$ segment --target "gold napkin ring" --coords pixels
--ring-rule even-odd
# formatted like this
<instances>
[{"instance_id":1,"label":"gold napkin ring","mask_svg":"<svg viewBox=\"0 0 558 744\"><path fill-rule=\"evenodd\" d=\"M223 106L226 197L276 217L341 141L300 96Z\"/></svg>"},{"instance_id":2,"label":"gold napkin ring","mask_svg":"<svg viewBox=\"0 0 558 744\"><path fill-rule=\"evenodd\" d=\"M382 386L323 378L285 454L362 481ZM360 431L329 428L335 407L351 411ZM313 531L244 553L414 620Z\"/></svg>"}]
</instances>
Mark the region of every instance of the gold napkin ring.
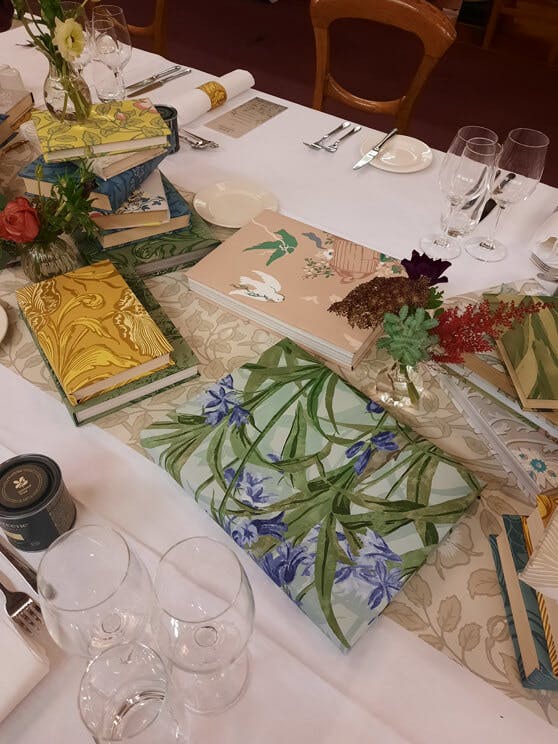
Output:
<instances>
[{"instance_id":1,"label":"gold napkin ring","mask_svg":"<svg viewBox=\"0 0 558 744\"><path fill-rule=\"evenodd\" d=\"M227 93L224 87L218 81L210 81L197 87L201 90L209 97L211 105L211 110L225 103L227 99Z\"/></svg>"}]
</instances>

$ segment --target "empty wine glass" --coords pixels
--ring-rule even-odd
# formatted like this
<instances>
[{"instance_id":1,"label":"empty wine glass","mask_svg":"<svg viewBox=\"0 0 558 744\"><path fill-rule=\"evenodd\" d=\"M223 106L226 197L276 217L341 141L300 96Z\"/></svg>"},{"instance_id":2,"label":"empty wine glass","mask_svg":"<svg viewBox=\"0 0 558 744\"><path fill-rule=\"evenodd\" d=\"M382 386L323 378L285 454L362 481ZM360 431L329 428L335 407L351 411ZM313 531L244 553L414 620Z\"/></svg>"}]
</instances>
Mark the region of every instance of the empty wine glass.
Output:
<instances>
[{"instance_id":1,"label":"empty wine glass","mask_svg":"<svg viewBox=\"0 0 558 744\"><path fill-rule=\"evenodd\" d=\"M126 93L122 70L131 57L132 49L129 31L122 8L112 5L103 5L93 9L92 23L95 51L95 58L102 66L97 65L95 69L95 84L99 98L103 101L122 100Z\"/></svg>"},{"instance_id":2,"label":"empty wine glass","mask_svg":"<svg viewBox=\"0 0 558 744\"><path fill-rule=\"evenodd\" d=\"M440 169L439 180L440 189L447 199L449 206L442 215L442 223L443 233L427 236L421 240L421 248L425 253L433 258L450 260L459 256L461 252L461 248L457 240L450 233L455 213L460 210L468 214L467 218L469 222L479 219L479 211L487 192L496 159L501 147L494 141L481 137L474 137L447 152Z\"/></svg>"},{"instance_id":3,"label":"empty wine glass","mask_svg":"<svg viewBox=\"0 0 558 744\"><path fill-rule=\"evenodd\" d=\"M112 647L99 655L89 663L81 681L78 699L79 710L83 722L98 744L108 744L114 742L132 742L136 744L185 744L188 740L188 721L185 708L179 699L177 690L171 683L164 663L154 650L145 645L137 643L129 643Z\"/></svg>"},{"instance_id":4,"label":"empty wine glass","mask_svg":"<svg viewBox=\"0 0 558 744\"><path fill-rule=\"evenodd\" d=\"M527 199L534 191L542 176L549 142L549 138L542 132L526 128L517 128L510 132L504 144L491 184L491 197L496 203L498 211L489 236L472 239L466 242L465 250L476 259L489 262L497 262L506 257L507 250L504 244L495 239L496 230L502 213L508 206Z\"/></svg>"},{"instance_id":5,"label":"empty wine glass","mask_svg":"<svg viewBox=\"0 0 558 744\"><path fill-rule=\"evenodd\" d=\"M151 581L146 569L130 549L123 537L113 529L96 525L90 525L69 531L52 543L41 560L38 571L38 591L41 608L47 629L55 642L70 654L91 657L116 644L139 639L145 632L153 599Z\"/></svg>"},{"instance_id":6,"label":"empty wine glass","mask_svg":"<svg viewBox=\"0 0 558 744\"><path fill-rule=\"evenodd\" d=\"M253 629L254 606L252 592L247 576L235 555L222 543L203 537L195 537L183 541L170 548L161 559L154 584L156 599L152 620L153 633L162 654L172 665L173 677L180 689L186 705L197 713L220 713L235 703L244 691L247 682L249 666L247 644Z\"/></svg>"}]
</instances>

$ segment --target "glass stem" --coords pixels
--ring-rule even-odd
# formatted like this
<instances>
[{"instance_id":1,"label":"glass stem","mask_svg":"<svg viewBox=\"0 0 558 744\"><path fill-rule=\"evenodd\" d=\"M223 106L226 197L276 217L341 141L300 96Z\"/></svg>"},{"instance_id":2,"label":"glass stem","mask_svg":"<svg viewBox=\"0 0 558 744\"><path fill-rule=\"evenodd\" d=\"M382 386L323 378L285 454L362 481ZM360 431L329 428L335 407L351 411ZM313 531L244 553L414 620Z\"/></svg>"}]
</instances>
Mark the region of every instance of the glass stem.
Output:
<instances>
[{"instance_id":1,"label":"glass stem","mask_svg":"<svg viewBox=\"0 0 558 744\"><path fill-rule=\"evenodd\" d=\"M483 241L483 246L489 250L494 250L494 245L496 233L499 223L502 214L504 209L501 205L498 205L497 210L496 218L493 224L488 240Z\"/></svg>"},{"instance_id":2,"label":"glass stem","mask_svg":"<svg viewBox=\"0 0 558 744\"><path fill-rule=\"evenodd\" d=\"M458 205L454 203L449 199L447 208L444 212L441 219L443 234L439 238L435 240L436 244L442 247L447 247L450 243L451 237L449 232L453 217Z\"/></svg>"}]
</instances>

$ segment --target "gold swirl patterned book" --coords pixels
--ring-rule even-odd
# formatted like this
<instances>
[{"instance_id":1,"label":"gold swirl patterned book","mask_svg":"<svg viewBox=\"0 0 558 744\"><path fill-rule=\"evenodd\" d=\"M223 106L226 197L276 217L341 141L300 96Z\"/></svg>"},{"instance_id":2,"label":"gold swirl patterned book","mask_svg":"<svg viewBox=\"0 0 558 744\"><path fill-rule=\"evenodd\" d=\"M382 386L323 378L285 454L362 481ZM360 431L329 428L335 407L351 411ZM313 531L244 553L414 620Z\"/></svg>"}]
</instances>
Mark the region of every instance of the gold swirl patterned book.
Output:
<instances>
[{"instance_id":1,"label":"gold swirl patterned book","mask_svg":"<svg viewBox=\"0 0 558 744\"><path fill-rule=\"evenodd\" d=\"M92 108L91 115L85 123L58 122L45 110L33 110L32 117L45 161L53 162L84 157L96 157L163 146L167 146L167 137L170 131L157 111L148 99L137 99L95 104Z\"/></svg>"},{"instance_id":2,"label":"gold swirl patterned book","mask_svg":"<svg viewBox=\"0 0 558 744\"><path fill-rule=\"evenodd\" d=\"M173 348L124 279L109 260L105 260L19 289L16 294L20 308L31 330L70 403L74 405L174 364L170 355Z\"/></svg>"}]
</instances>

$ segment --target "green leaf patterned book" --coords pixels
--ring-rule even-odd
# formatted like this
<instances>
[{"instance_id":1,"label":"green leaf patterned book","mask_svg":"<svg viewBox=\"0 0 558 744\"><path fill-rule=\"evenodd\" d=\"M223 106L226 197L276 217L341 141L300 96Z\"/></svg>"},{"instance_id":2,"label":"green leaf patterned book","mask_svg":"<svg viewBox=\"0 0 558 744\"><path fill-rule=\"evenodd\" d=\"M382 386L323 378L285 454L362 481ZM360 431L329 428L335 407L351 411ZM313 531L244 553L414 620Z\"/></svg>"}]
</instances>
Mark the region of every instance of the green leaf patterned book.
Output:
<instances>
[{"instance_id":1,"label":"green leaf patterned book","mask_svg":"<svg viewBox=\"0 0 558 744\"><path fill-rule=\"evenodd\" d=\"M94 104L89 118L83 123L61 122L52 117L47 110L33 110L32 117L45 161L53 162L84 157L94 157L150 148L165 146L170 132L160 115L148 99L127 100Z\"/></svg>"},{"instance_id":2,"label":"green leaf patterned book","mask_svg":"<svg viewBox=\"0 0 558 744\"><path fill-rule=\"evenodd\" d=\"M341 649L351 648L476 498L480 485L466 469L389 414L286 338L267 350L256 363L246 365L208 387L205 394L143 431L141 440L151 457L169 472L323 632Z\"/></svg>"}]
</instances>

